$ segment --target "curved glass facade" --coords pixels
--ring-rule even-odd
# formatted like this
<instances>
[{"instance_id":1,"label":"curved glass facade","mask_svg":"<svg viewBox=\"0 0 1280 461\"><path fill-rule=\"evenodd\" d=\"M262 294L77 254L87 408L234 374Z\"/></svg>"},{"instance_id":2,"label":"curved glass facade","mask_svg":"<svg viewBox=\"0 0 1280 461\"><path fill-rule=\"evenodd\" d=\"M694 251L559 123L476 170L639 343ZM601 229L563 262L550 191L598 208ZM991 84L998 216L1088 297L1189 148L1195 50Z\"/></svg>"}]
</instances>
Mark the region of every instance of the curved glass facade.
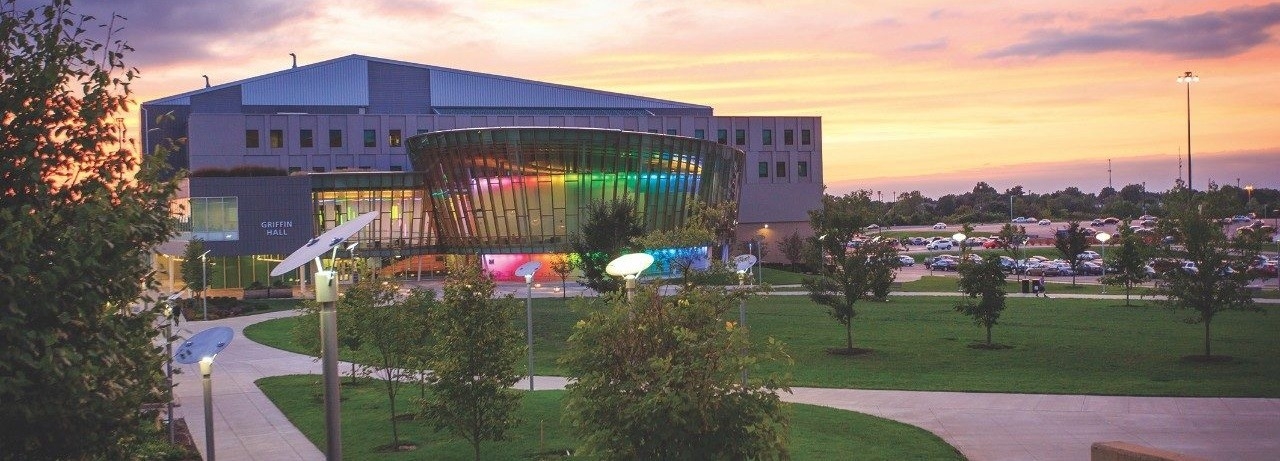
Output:
<instances>
[{"instance_id":1,"label":"curved glass facade","mask_svg":"<svg viewBox=\"0 0 1280 461\"><path fill-rule=\"evenodd\" d=\"M684 224L689 205L694 202L717 203L737 199L744 152L712 141L677 136L603 129L573 128L513 127L441 131L412 136L406 143L414 170L423 173L429 199L436 242L450 254L560 252L592 200L626 199L635 201L646 230L675 229Z\"/></svg>"}]
</instances>

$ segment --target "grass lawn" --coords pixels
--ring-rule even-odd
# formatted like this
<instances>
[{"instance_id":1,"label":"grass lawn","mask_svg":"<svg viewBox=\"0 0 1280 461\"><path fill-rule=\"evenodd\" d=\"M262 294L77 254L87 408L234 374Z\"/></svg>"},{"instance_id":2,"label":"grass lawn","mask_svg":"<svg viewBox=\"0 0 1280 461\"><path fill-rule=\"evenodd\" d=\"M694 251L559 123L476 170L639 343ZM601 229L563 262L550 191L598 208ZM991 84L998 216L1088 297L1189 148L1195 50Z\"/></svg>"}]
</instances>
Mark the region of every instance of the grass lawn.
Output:
<instances>
[{"instance_id":1,"label":"grass lawn","mask_svg":"<svg viewBox=\"0 0 1280 461\"><path fill-rule=\"evenodd\" d=\"M995 342L1013 347L1001 350L974 349L967 346L984 338L983 329L952 309L959 297L893 297L889 302L860 302L854 324L854 347L874 349L870 354L850 357L826 354L826 348L844 347L844 328L804 296L767 296L748 302L748 323L760 340L770 335L784 342L795 361L795 386L888 389L1081 394L1280 397L1280 345L1275 332L1280 330L1280 316L1237 312L1219 313L1212 326L1213 353L1235 357L1228 363L1185 362L1182 357L1203 353L1203 326L1183 323L1189 312L1165 310L1137 300L1134 307L1124 307L1121 300L1012 298L992 335ZM560 299L535 299L535 341L536 373L547 375L563 374L555 362L577 317ZM288 329L293 320L285 317L247 327L246 336L255 341L288 350Z\"/></svg>"},{"instance_id":2,"label":"grass lawn","mask_svg":"<svg viewBox=\"0 0 1280 461\"><path fill-rule=\"evenodd\" d=\"M791 405L791 454L794 459L857 459L878 460L925 459L933 460L964 459L953 448L937 437L919 428L863 414L807 405ZM413 460L471 460L472 454L469 443L446 432L436 433L425 421L415 420L402 421L399 425L400 441L411 441L419 447L413 451L396 453L378 452L377 447L391 444L388 405L384 388L375 381L367 380L358 385L342 385L343 400L342 430L344 459ZM509 441L482 444L481 454L484 459L559 459L554 453L562 454L576 446L576 441L560 416L562 391L525 392L517 417L523 422L512 431ZM278 408L318 447L324 447L324 423L323 406L320 402L321 378L313 374L263 378L256 383ZM418 409L413 400L419 395L417 386L404 386L397 401L399 413L412 413Z\"/></svg>"},{"instance_id":3,"label":"grass lawn","mask_svg":"<svg viewBox=\"0 0 1280 461\"><path fill-rule=\"evenodd\" d=\"M894 291L911 292L953 292L957 290L957 277L950 271L951 277L941 276L925 276L918 280L904 283ZM1051 295L1056 294L1102 294L1103 286L1098 284L1086 284L1081 281L1073 286L1070 281L1070 277L1046 277L1047 292ZM1134 287L1131 291L1132 304L1142 304L1141 296L1152 289L1149 285ZM1010 275L1006 282L1005 288L1008 293L1020 293L1020 284L1016 276ZM1124 295L1124 287L1112 286L1106 286L1106 294L1113 295ZM1119 305L1123 305L1123 300L1118 300Z\"/></svg>"}]
</instances>

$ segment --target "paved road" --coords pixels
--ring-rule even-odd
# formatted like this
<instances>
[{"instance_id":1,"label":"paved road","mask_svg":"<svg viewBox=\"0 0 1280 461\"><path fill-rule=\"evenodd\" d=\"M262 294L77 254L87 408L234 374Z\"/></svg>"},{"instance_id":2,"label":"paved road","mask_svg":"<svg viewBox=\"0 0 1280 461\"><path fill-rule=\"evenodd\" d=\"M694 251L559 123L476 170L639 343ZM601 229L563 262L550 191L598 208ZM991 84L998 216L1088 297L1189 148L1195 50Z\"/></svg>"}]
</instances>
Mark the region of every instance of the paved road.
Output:
<instances>
[{"instance_id":1,"label":"paved road","mask_svg":"<svg viewBox=\"0 0 1280 461\"><path fill-rule=\"evenodd\" d=\"M863 412L915 425L937 434L973 461L1022 460L1087 460L1092 442L1121 440L1213 459L1274 460L1280 451L1280 399L1135 397L898 391L844 389L796 388L784 400ZM244 326L270 319L293 315L290 311L180 325L184 337L213 326L228 326L236 330L236 338L217 358L213 374L216 456L223 460L323 460L321 451L304 437L253 384L261 377L294 374L320 374L320 364L311 357L285 352L247 340L242 333ZM177 417L185 418L202 452L204 448L202 388L196 365L179 366L183 372L176 377ZM535 377L536 389L562 389L566 381L561 377ZM520 285L504 286L504 291L518 289ZM528 388L523 381L515 387Z\"/></svg>"}]
</instances>

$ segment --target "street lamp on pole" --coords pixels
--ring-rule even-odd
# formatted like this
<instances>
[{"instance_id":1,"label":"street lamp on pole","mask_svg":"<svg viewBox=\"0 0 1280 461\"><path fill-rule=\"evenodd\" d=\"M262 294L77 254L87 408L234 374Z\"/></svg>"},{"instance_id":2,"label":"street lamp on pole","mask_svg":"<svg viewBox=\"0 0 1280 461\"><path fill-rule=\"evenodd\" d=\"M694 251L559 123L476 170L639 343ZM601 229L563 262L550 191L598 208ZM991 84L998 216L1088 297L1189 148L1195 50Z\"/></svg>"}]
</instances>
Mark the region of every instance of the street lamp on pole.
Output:
<instances>
[{"instance_id":1,"label":"street lamp on pole","mask_svg":"<svg viewBox=\"0 0 1280 461\"><path fill-rule=\"evenodd\" d=\"M745 278L746 274L759 259L754 255L747 254L734 257L734 263L739 282L740 287L745 285ZM739 327L746 327L746 320L745 299L739 301ZM744 367L742 371L742 385L746 388L748 380L748 370ZM745 349L742 354L746 355Z\"/></svg>"},{"instance_id":2,"label":"street lamp on pole","mask_svg":"<svg viewBox=\"0 0 1280 461\"><path fill-rule=\"evenodd\" d=\"M639 274L649 267L654 261L653 256L645 253L630 253L618 257L608 263L605 270L609 275L624 277L625 282L626 293L628 301L633 300Z\"/></svg>"},{"instance_id":3,"label":"street lamp on pole","mask_svg":"<svg viewBox=\"0 0 1280 461\"><path fill-rule=\"evenodd\" d=\"M532 312L531 302L532 290L532 280L533 276L540 267L541 263L537 261L530 261L523 264L515 270L515 275L524 278L527 290L526 294L527 340L528 370L529 390L534 390L534 360L533 345Z\"/></svg>"},{"instance_id":4,"label":"street lamp on pole","mask_svg":"<svg viewBox=\"0 0 1280 461\"><path fill-rule=\"evenodd\" d=\"M1191 153L1191 127L1190 94L1190 84L1195 83L1199 81L1199 77L1191 71L1187 71L1176 79L1178 83L1184 83L1186 86L1186 102L1187 124L1187 186L1189 192L1193 192Z\"/></svg>"},{"instance_id":5,"label":"street lamp on pole","mask_svg":"<svg viewBox=\"0 0 1280 461\"><path fill-rule=\"evenodd\" d=\"M202 378L206 451L205 455L206 459L211 461L215 460L211 377L213 361L217 354L227 346L234 336L233 330L228 327L214 327L198 333L182 344L173 358L178 362L184 364L199 363L199 367Z\"/></svg>"},{"instance_id":6,"label":"street lamp on pole","mask_svg":"<svg viewBox=\"0 0 1280 461\"><path fill-rule=\"evenodd\" d=\"M1095 239L1102 243L1102 250L1101 254L1102 258L1102 276L1106 277L1105 276L1106 265L1105 256L1106 242L1111 239L1111 235L1105 232L1100 232L1095 235ZM1101 294L1106 294L1106 285L1102 284Z\"/></svg>"},{"instance_id":7,"label":"street lamp on pole","mask_svg":"<svg viewBox=\"0 0 1280 461\"><path fill-rule=\"evenodd\" d=\"M211 250L207 250L199 256L202 263L201 293L202 301L202 308L203 312L202 320L208 320L207 307L207 291L208 287L207 264L207 256Z\"/></svg>"}]
</instances>

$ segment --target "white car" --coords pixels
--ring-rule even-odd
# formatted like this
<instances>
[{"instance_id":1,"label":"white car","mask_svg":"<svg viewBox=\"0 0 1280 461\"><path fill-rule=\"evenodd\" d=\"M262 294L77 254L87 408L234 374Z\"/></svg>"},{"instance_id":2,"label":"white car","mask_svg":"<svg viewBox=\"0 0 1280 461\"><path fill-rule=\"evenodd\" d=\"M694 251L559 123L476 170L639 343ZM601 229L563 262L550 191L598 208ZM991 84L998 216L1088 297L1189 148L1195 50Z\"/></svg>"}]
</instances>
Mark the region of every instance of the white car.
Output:
<instances>
[{"instance_id":1,"label":"white car","mask_svg":"<svg viewBox=\"0 0 1280 461\"><path fill-rule=\"evenodd\" d=\"M940 222L933 225L933 229L938 230L946 229L947 227L948 226L944 223Z\"/></svg>"},{"instance_id":2,"label":"white car","mask_svg":"<svg viewBox=\"0 0 1280 461\"><path fill-rule=\"evenodd\" d=\"M1038 223L1038 225L1043 226L1047 226L1051 225L1051 221L1048 219L1041 219Z\"/></svg>"},{"instance_id":3,"label":"white car","mask_svg":"<svg viewBox=\"0 0 1280 461\"><path fill-rule=\"evenodd\" d=\"M1100 259L1100 254L1091 250L1087 250L1077 255L1077 260L1088 261Z\"/></svg>"},{"instance_id":4,"label":"white car","mask_svg":"<svg viewBox=\"0 0 1280 461\"><path fill-rule=\"evenodd\" d=\"M950 240L940 239L932 242L926 245L926 250L949 250L953 248L952 241Z\"/></svg>"}]
</instances>

